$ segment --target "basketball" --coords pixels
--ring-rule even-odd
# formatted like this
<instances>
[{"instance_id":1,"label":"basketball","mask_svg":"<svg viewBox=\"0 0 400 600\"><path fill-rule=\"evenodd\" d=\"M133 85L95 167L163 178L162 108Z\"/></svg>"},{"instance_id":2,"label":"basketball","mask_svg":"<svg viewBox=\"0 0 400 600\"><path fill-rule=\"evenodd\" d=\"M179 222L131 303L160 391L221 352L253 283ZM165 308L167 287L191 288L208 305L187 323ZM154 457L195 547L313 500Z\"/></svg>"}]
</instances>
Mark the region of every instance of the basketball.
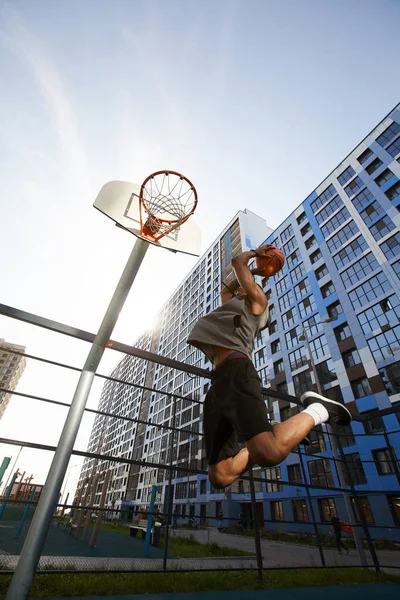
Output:
<instances>
[{"instance_id":1,"label":"basketball","mask_svg":"<svg viewBox=\"0 0 400 600\"><path fill-rule=\"evenodd\" d=\"M279 272L283 267L285 262L285 258L283 252L276 247L270 247L262 250L264 255L260 256L256 256L255 260L257 268L263 272L267 276L272 276Z\"/></svg>"}]
</instances>

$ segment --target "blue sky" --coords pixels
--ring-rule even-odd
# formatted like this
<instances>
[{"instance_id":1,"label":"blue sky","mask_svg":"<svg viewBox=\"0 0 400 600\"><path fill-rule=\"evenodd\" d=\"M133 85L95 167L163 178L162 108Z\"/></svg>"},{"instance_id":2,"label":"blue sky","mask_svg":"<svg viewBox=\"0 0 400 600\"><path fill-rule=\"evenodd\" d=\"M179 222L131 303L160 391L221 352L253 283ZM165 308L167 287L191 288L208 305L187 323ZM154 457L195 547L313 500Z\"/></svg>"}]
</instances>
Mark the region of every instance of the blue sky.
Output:
<instances>
[{"instance_id":1,"label":"blue sky","mask_svg":"<svg viewBox=\"0 0 400 600\"><path fill-rule=\"evenodd\" d=\"M278 2L253 0L85 1L26 0L0 3L0 109L1 253L2 259L1 302L95 332L132 247L133 240L91 207L97 192L106 180L119 179L141 182L150 172L162 168L178 169L192 179L199 191L199 206L196 217L202 230L204 251L238 210L248 208L265 218L269 226L276 227L400 99L400 79L398 74L400 2L392 0L334 1L311 0ZM152 248L147 256L113 336L124 342L132 342L196 261ZM64 411L13 398L0 425L0 436L57 443ZM88 346L0 317L0 337L26 345L30 353L82 366ZM77 377L48 367L29 364L19 390L69 402ZM43 481L49 459L24 450L20 468L34 470L37 483ZM76 446L84 450L92 420L86 418ZM118 357L109 353L102 362L101 372L108 372ZM98 385L89 401L96 406L100 389Z\"/></svg>"}]
</instances>

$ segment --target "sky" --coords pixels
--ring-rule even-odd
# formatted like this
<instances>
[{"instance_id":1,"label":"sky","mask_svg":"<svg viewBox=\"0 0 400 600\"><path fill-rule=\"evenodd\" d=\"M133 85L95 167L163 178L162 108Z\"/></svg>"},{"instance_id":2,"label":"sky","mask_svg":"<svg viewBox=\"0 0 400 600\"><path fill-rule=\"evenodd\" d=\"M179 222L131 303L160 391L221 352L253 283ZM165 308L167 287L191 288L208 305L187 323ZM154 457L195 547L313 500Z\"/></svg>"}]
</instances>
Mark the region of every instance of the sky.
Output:
<instances>
[{"instance_id":1,"label":"sky","mask_svg":"<svg viewBox=\"0 0 400 600\"><path fill-rule=\"evenodd\" d=\"M91 206L103 183L118 179L141 183L147 175L162 168L180 171L194 182L200 198L195 217L201 229L203 253L237 212L247 208L263 217L271 228L277 227L400 100L400 79L398 75L400 0L288 0L280 2L269 0L63 0L0 0L0 252L1 260L0 303L96 333L136 238L118 228ZM197 259L150 247L113 334L113 338L131 345L194 265ZM0 424L0 437L57 445L67 409L13 396ZM26 346L28 353L82 368L89 349L87 344L0 316L0 338ZM77 381L77 374L30 360L17 391L70 403ZM38 483L44 483L52 454L24 448L15 465ZM74 447L85 451L93 419L85 415ZM81 460L72 458L63 490L72 492L78 478ZM108 374L121 356L106 350L98 372ZM97 408L102 382L96 381L87 405ZM16 458L18 447L2 445L0 455Z\"/></svg>"}]
</instances>

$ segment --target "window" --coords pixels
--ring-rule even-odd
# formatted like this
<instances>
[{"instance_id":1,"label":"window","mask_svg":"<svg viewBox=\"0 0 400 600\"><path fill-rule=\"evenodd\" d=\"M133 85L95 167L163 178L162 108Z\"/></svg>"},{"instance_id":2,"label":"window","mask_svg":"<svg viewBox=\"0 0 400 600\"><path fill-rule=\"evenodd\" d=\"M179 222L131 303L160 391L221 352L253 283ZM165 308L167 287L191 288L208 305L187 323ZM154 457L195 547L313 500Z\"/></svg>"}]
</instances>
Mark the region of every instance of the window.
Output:
<instances>
[{"instance_id":1,"label":"window","mask_svg":"<svg viewBox=\"0 0 400 600\"><path fill-rule=\"evenodd\" d=\"M281 349L281 344L279 339L277 339L277 340L271 343L271 353L274 354L280 351Z\"/></svg>"},{"instance_id":2,"label":"window","mask_svg":"<svg viewBox=\"0 0 400 600\"><path fill-rule=\"evenodd\" d=\"M367 244L365 240L362 236L360 236L351 242L344 248L334 256L334 260L338 269L344 266L353 260L359 255L367 248Z\"/></svg>"},{"instance_id":3,"label":"window","mask_svg":"<svg viewBox=\"0 0 400 600\"><path fill-rule=\"evenodd\" d=\"M378 158L377 158L371 162L365 169L367 173L371 175L383 164L381 160Z\"/></svg>"},{"instance_id":4,"label":"window","mask_svg":"<svg viewBox=\"0 0 400 600\"><path fill-rule=\"evenodd\" d=\"M175 487L175 499L185 499L187 495L187 484L186 482L184 483L177 483Z\"/></svg>"},{"instance_id":5,"label":"window","mask_svg":"<svg viewBox=\"0 0 400 600\"><path fill-rule=\"evenodd\" d=\"M298 304L298 308L299 312L301 318L315 311L316 309L316 304L313 295L310 295L310 296L306 298Z\"/></svg>"},{"instance_id":6,"label":"window","mask_svg":"<svg viewBox=\"0 0 400 600\"><path fill-rule=\"evenodd\" d=\"M366 396L372 394L368 378L366 377L362 377L351 382L351 386L355 399L358 399Z\"/></svg>"},{"instance_id":7,"label":"window","mask_svg":"<svg viewBox=\"0 0 400 600\"><path fill-rule=\"evenodd\" d=\"M303 522L307 522L308 520L308 515L306 501L304 500L293 500L292 505L294 521Z\"/></svg>"},{"instance_id":8,"label":"window","mask_svg":"<svg viewBox=\"0 0 400 600\"><path fill-rule=\"evenodd\" d=\"M322 324L319 322L317 322L315 316L313 316L303 322L304 327L306 328L309 335L310 336L314 335L322 331Z\"/></svg>"},{"instance_id":9,"label":"window","mask_svg":"<svg viewBox=\"0 0 400 600\"><path fill-rule=\"evenodd\" d=\"M367 281L349 293L349 297L354 309L356 310L366 305L379 296L391 290L390 285L384 274L380 271L376 276L372 277Z\"/></svg>"},{"instance_id":10,"label":"window","mask_svg":"<svg viewBox=\"0 0 400 600\"><path fill-rule=\"evenodd\" d=\"M273 363L273 367L275 376L279 374L280 373L284 372L284 364L282 359Z\"/></svg>"},{"instance_id":11,"label":"window","mask_svg":"<svg viewBox=\"0 0 400 600\"><path fill-rule=\"evenodd\" d=\"M349 185L344 188L347 195L349 197L353 196L354 194L364 187L364 183L361 179L361 178L357 176L353 181L351 181Z\"/></svg>"},{"instance_id":12,"label":"window","mask_svg":"<svg viewBox=\"0 0 400 600\"><path fill-rule=\"evenodd\" d=\"M338 196L337 196L317 214L315 218L316 218L318 225L321 225L324 221L328 219L331 214L336 211L339 207L343 206L343 200Z\"/></svg>"},{"instance_id":13,"label":"window","mask_svg":"<svg viewBox=\"0 0 400 600\"><path fill-rule=\"evenodd\" d=\"M387 447L382 449L377 449L372 451L373 459L378 472L381 475L386 475L395 473L395 471L392 458L391 459L390 451Z\"/></svg>"},{"instance_id":14,"label":"window","mask_svg":"<svg viewBox=\"0 0 400 600\"><path fill-rule=\"evenodd\" d=\"M277 385L277 392L283 394L288 394L288 387L286 382L283 382Z\"/></svg>"},{"instance_id":15,"label":"window","mask_svg":"<svg viewBox=\"0 0 400 600\"><path fill-rule=\"evenodd\" d=\"M327 307L327 312L330 318L335 319L339 317L339 316L343 311L341 305L339 301L336 301Z\"/></svg>"},{"instance_id":16,"label":"window","mask_svg":"<svg viewBox=\"0 0 400 600\"><path fill-rule=\"evenodd\" d=\"M300 464L295 464L293 465L288 465L287 468L288 479L289 483L293 485L297 484L302 483L302 475L301 471Z\"/></svg>"},{"instance_id":17,"label":"window","mask_svg":"<svg viewBox=\"0 0 400 600\"><path fill-rule=\"evenodd\" d=\"M306 370L293 376L293 382L295 390L295 395L299 397L305 392L312 390L312 385L311 375L309 370Z\"/></svg>"},{"instance_id":18,"label":"window","mask_svg":"<svg viewBox=\"0 0 400 600\"><path fill-rule=\"evenodd\" d=\"M398 181L388 189L385 192L385 193L389 200L394 201L400 194L400 182Z\"/></svg>"},{"instance_id":19,"label":"window","mask_svg":"<svg viewBox=\"0 0 400 600\"><path fill-rule=\"evenodd\" d=\"M301 346L293 352L289 353L289 359L291 370L296 370L307 364L308 362L306 354L305 347Z\"/></svg>"},{"instance_id":20,"label":"window","mask_svg":"<svg viewBox=\"0 0 400 600\"><path fill-rule=\"evenodd\" d=\"M283 295L279 300L279 308L281 312L288 308L294 302L292 289L290 291Z\"/></svg>"},{"instance_id":21,"label":"window","mask_svg":"<svg viewBox=\"0 0 400 600\"><path fill-rule=\"evenodd\" d=\"M300 232L303 237L308 234L311 230L311 227L309 223L307 223L300 231Z\"/></svg>"},{"instance_id":22,"label":"window","mask_svg":"<svg viewBox=\"0 0 400 600\"><path fill-rule=\"evenodd\" d=\"M376 240L380 239L392 231L395 227L394 223L388 215L386 215L370 227L370 231Z\"/></svg>"},{"instance_id":23,"label":"window","mask_svg":"<svg viewBox=\"0 0 400 600\"><path fill-rule=\"evenodd\" d=\"M376 184L380 187L382 187L386 182L390 180L393 176L394 175L390 169L385 169L375 180Z\"/></svg>"},{"instance_id":24,"label":"window","mask_svg":"<svg viewBox=\"0 0 400 600\"><path fill-rule=\"evenodd\" d=\"M400 137L399 137L389 146L386 149L386 150L394 159L400 152Z\"/></svg>"},{"instance_id":25,"label":"window","mask_svg":"<svg viewBox=\"0 0 400 600\"><path fill-rule=\"evenodd\" d=\"M286 262L289 269L291 269L301 258L300 254L298 250L297 250L288 256Z\"/></svg>"},{"instance_id":26,"label":"window","mask_svg":"<svg viewBox=\"0 0 400 600\"><path fill-rule=\"evenodd\" d=\"M297 243L295 237L293 237L284 245L282 249L285 256L286 256L292 252L297 245Z\"/></svg>"},{"instance_id":27,"label":"window","mask_svg":"<svg viewBox=\"0 0 400 600\"><path fill-rule=\"evenodd\" d=\"M385 241L381 245L380 243L380 248L385 255L387 259L395 258L400 252L400 234L397 233Z\"/></svg>"},{"instance_id":28,"label":"window","mask_svg":"<svg viewBox=\"0 0 400 600\"><path fill-rule=\"evenodd\" d=\"M298 300L303 296L310 292L311 290L308 278L306 278L294 287L295 295L297 300Z\"/></svg>"},{"instance_id":29,"label":"window","mask_svg":"<svg viewBox=\"0 0 400 600\"><path fill-rule=\"evenodd\" d=\"M359 453L352 453L350 454L344 454L344 461L349 469L345 468L345 481L346 485L351 485L351 483L358 485L362 485L367 483L367 481L360 457Z\"/></svg>"},{"instance_id":30,"label":"window","mask_svg":"<svg viewBox=\"0 0 400 600\"><path fill-rule=\"evenodd\" d=\"M309 341L310 349L314 359L318 359L329 354L329 349L325 335L319 337Z\"/></svg>"},{"instance_id":31,"label":"window","mask_svg":"<svg viewBox=\"0 0 400 600\"><path fill-rule=\"evenodd\" d=\"M200 479L200 494L206 494L207 492L207 481L206 479L202 479L201 481Z\"/></svg>"},{"instance_id":32,"label":"window","mask_svg":"<svg viewBox=\"0 0 400 600\"><path fill-rule=\"evenodd\" d=\"M330 522L332 518L337 516L337 514L334 500L331 498L318 499L319 508L321 519L321 521Z\"/></svg>"},{"instance_id":33,"label":"window","mask_svg":"<svg viewBox=\"0 0 400 600\"><path fill-rule=\"evenodd\" d=\"M388 395L392 395L400 393L400 362L396 362L378 370L380 374L384 383ZM399 416L400 416L398 412L398 419L400 424Z\"/></svg>"},{"instance_id":34,"label":"window","mask_svg":"<svg viewBox=\"0 0 400 600\"><path fill-rule=\"evenodd\" d=\"M288 288L289 284L289 279L287 275L283 277L276 283L276 291L277 295L279 295L285 291Z\"/></svg>"},{"instance_id":35,"label":"window","mask_svg":"<svg viewBox=\"0 0 400 600\"><path fill-rule=\"evenodd\" d=\"M290 273L293 284L294 283L301 278L304 272L304 263L301 263L295 267Z\"/></svg>"},{"instance_id":36,"label":"window","mask_svg":"<svg viewBox=\"0 0 400 600\"><path fill-rule=\"evenodd\" d=\"M327 241L327 245L330 252L332 253L336 250L341 249L350 238L357 234L360 231L354 221L351 221L347 224L339 231Z\"/></svg>"},{"instance_id":37,"label":"window","mask_svg":"<svg viewBox=\"0 0 400 600\"><path fill-rule=\"evenodd\" d=\"M314 264L319 261L322 257L322 255L320 251L318 249L317 251L311 254L310 257L311 263Z\"/></svg>"},{"instance_id":38,"label":"window","mask_svg":"<svg viewBox=\"0 0 400 600\"><path fill-rule=\"evenodd\" d=\"M355 207L358 211L359 213L366 206L370 203L376 199L374 197L368 188L366 188L363 190L352 199L352 202Z\"/></svg>"},{"instance_id":39,"label":"window","mask_svg":"<svg viewBox=\"0 0 400 600\"><path fill-rule=\"evenodd\" d=\"M286 345L288 349L292 348L300 343L298 338L300 333L296 327L285 334Z\"/></svg>"},{"instance_id":40,"label":"window","mask_svg":"<svg viewBox=\"0 0 400 600\"><path fill-rule=\"evenodd\" d=\"M383 147L387 144L396 136L400 133L400 125L394 121L393 121L380 136L376 139L377 143Z\"/></svg>"},{"instance_id":41,"label":"window","mask_svg":"<svg viewBox=\"0 0 400 600\"><path fill-rule=\"evenodd\" d=\"M361 509L365 522L369 524L373 524L374 520L370 505L367 497L363 497L357 496L357 499L351 497L351 501L355 517L357 523L361 523L360 513L360 509Z\"/></svg>"},{"instance_id":42,"label":"window","mask_svg":"<svg viewBox=\"0 0 400 600\"><path fill-rule=\"evenodd\" d=\"M334 364L332 359L328 359L328 360L321 362L316 365L316 368L320 382L323 385L330 383L338 378L335 371Z\"/></svg>"},{"instance_id":43,"label":"window","mask_svg":"<svg viewBox=\"0 0 400 600\"><path fill-rule=\"evenodd\" d=\"M290 225L281 233L280 237L283 244L285 242L294 235L293 229L291 225Z\"/></svg>"},{"instance_id":44,"label":"window","mask_svg":"<svg viewBox=\"0 0 400 600\"><path fill-rule=\"evenodd\" d=\"M350 218L350 214L345 206L340 211L333 216L326 224L320 227L322 234L326 238L337 229L341 226L340 225Z\"/></svg>"},{"instance_id":45,"label":"window","mask_svg":"<svg viewBox=\"0 0 400 600\"><path fill-rule=\"evenodd\" d=\"M305 241L305 246L307 250L309 250L314 247L315 243L316 245L316 240L314 235L313 235Z\"/></svg>"},{"instance_id":46,"label":"window","mask_svg":"<svg viewBox=\"0 0 400 600\"><path fill-rule=\"evenodd\" d=\"M332 281L330 281L324 285L319 289L321 289L321 293L323 298L326 298L332 294L335 293L335 289L333 284Z\"/></svg>"},{"instance_id":47,"label":"window","mask_svg":"<svg viewBox=\"0 0 400 600\"><path fill-rule=\"evenodd\" d=\"M295 321L296 317L295 309L293 308L288 311L282 315L282 321L284 330L285 329L293 325Z\"/></svg>"},{"instance_id":48,"label":"window","mask_svg":"<svg viewBox=\"0 0 400 600\"><path fill-rule=\"evenodd\" d=\"M284 521L283 505L281 501L273 501L270 503L271 511L271 519L277 521Z\"/></svg>"},{"instance_id":49,"label":"window","mask_svg":"<svg viewBox=\"0 0 400 600\"><path fill-rule=\"evenodd\" d=\"M349 165L337 178L340 184L343 186L355 175L355 173L354 169L350 166Z\"/></svg>"},{"instance_id":50,"label":"window","mask_svg":"<svg viewBox=\"0 0 400 600\"><path fill-rule=\"evenodd\" d=\"M370 349L376 362L390 358L399 352L400 346L400 326L397 326L368 340L367 341Z\"/></svg>"},{"instance_id":51,"label":"window","mask_svg":"<svg viewBox=\"0 0 400 600\"><path fill-rule=\"evenodd\" d=\"M373 416L375 412L379 411L375 410L364 414L363 416L368 416L367 420L363 421L363 426L366 434L372 434L377 433L384 430L384 425L382 417L378 415Z\"/></svg>"},{"instance_id":52,"label":"window","mask_svg":"<svg viewBox=\"0 0 400 600\"><path fill-rule=\"evenodd\" d=\"M373 154L373 153L370 148L367 148L357 159L360 164L364 164Z\"/></svg>"},{"instance_id":53,"label":"window","mask_svg":"<svg viewBox=\"0 0 400 600\"><path fill-rule=\"evenodd\" d=\"M305 221L307 217L306 216L305 212L302 212L304 213L300 213L302 214L298 216L296 220L297 220L298 225L299 225Z\"/></svg>"},{"instance_id":54,"label":"window","mask_svg":"<svg viewBox=\"0 0 400 600\"><path fill-rule=\"evenodd\" d=\"M319 197L310 204L311 209L313 212L315 214L321 206L322 206L331 198L337 194L335 187L331 184L330 183L329 187L322 192Z\"/></svg>"},{"instance_id":55,"label":"window","mask_svg":"<svg viewBox=\"0 0 400 600\"><path fill-rule=\"evenodd\" d=\"M342 356L343 361L346 368L350 368L356 365L361 363L361 360L358 351L355 349L353 349L343 353Z\"/></svg>"},{"instance_id":56,"label":"window","mask_svg":"<svg viewBox=\"0 0 400 600\"><path fill-rule=\"evenodd\" d=\"M281 483L280 484L281 478L281 467L272 467L265 469L266 485L266 489L268 493L273 493L282 491L283 487Z\"/></svg>"},{"instance_id":57,"label":"window","mask_svg":"<svg viewBox=\"0 0 400 600\"><path fill-rule=\"evenodd\" d=\"M396 326L400 321L400 302L397 295L393 294L366 310L357 315L364 334L367 334L379 330L379 332L384 325Z\"/></svg>"},{"instance_id":58,"label":"window","mask_svg":"<svg viewBox=\"0 0 400 600\"><path fill-rule=\"evenodd\" d=\"M330 273L329 272L325 264L324 264L315 271L316 277L318 281Z\"/></svg>"},{"instance_id":59,"label":"window","mask_svg":"<svg viewBox=\"0 0 400 600\"><path fill-rule=\"evenodd\" d=\"M396 524L400 524L400 496L388 496L387 498L389 506L391 510L393 518Z\"/></svg>"},{"instance_id":60,"label":"window","mask_svg":"<svg viewBox=\"0 0 400 600\"><path fill-rule=\"evenodd\" d=\"M341 273L341 278L346 289L347 288L353 286L357 282L365 278L369 274L379 268L379 265L372 252L364 256L345 271Z\"/></svg>"},{"instance_id":61,"label":"window","mask_svg":"<svg viewBox=\"0 0 400 600\"><path fill-rule=\"evenodd\" d=\"M356 444L354 435L351 426L343 426L335 427L333 424L332 430L338 437L338 439L343 448L348 447L354 446ZM343 398L342 401L343 403Z\"/></svg>"},{"instance_id":62,"label":"window","mask_svg":"<svg viewBox=\"0 0 400 600\"><path fill-rule=\"evenodd\" d=\"M277 327L277 321L272 321L270 325L269 326L269 332L271 335L276 332L278 328Z\"/></svg>"},{"instance_id":63,"label":"window","mask_svg":"<svg viewBox=\"0 0 400 600\"><path fill-rule=\"evenodd\" d=\"M380 204L375 200L374 201L363 210L362 210L360 214L364 221L368 226L378 219L378 217L383 213L382 208Z\"/></svg>"},{"instance_id":64,"label":"window","mask_svg":"<svg viewBox=\"0 0 400 600\"><path fill-rule=\"evenodd\" d=\"M334 486L334 482L332 473L330 463L328 459L319 459L308 462L308 466L311 484L315 486L330 487Z\"/></svg>"},{"instance_id":65,"label":"window","mask_svg":"<svg viewBox=\"0 0 400 600\"><path fill-rule=\"evenodd\" d=\"M347 323L343 323L343 324L335 328L334 331L336 339L339 342L344 340L351 336L351 332L349 327Z\"/></svg>"}]
</instances>

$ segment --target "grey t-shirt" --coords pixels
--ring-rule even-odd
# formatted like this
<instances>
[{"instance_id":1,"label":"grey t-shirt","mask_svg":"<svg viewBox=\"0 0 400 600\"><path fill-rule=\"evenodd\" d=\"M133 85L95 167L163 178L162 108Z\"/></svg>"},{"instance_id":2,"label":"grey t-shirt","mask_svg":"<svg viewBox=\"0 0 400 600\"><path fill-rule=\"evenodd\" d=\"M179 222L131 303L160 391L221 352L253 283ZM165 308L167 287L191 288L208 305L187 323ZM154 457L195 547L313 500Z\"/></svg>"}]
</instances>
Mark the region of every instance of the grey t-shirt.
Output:
<instances>
[{"instance_id":1,"label":"grey t-shirt","mask_svg":"<svg viewBox=\"0 0 400 600\"><path fill-rule=\"evenodd\" d=\"M212 363L214 359L213 352L213 345L241 352L251 359L255 338L260 330L267 326L269 314L268 305L262 315L256 315L250 312L245 303L246 295L234 297L223 305L200 319L196 324L189 335L187 343L201 350Z\"/></svg>"}]
</instances>

